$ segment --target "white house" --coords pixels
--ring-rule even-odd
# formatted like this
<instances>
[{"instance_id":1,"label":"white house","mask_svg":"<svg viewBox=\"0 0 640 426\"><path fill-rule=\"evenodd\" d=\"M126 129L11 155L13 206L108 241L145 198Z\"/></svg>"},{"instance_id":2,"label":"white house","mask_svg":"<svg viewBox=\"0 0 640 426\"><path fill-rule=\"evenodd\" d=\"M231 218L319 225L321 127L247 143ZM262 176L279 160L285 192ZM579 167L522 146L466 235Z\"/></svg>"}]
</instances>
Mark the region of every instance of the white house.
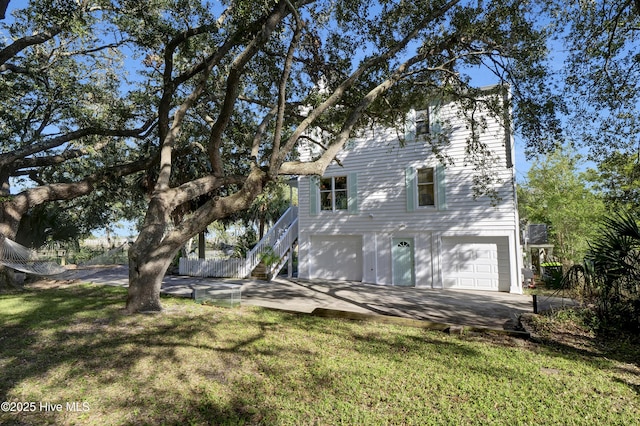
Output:
<instances>
[{"instance_id":1,"label":"white house","mask_svg":"<svg viewBox=\"0 0 640 426\"><path fill-rule=\"evenodd\" d=\"M462 111L450 103L433 104L413 111L404 135L393 129L370 130L350 141L322 177L300 177L299 182L299 277L305 279L345 280L386 285L411 286L439 289L469 289L522 293L520 276L521 264L512 136L510 126L484 108L474 110L474 117L483 119L486 125L477 127L478 140L490 155L479 159L488 170L498 197L497 201L485 196L475 199L473 190L474 178L478 176L466 149L472 131L461 117ZM436 158L429 134L436 139L440 137L449 141L440 152L454 163ZM307 159L314 157L313 147L309 146L300 156ZM504 96L500 90L487 93L487 98Z\"/></svg>"}]
</instances>

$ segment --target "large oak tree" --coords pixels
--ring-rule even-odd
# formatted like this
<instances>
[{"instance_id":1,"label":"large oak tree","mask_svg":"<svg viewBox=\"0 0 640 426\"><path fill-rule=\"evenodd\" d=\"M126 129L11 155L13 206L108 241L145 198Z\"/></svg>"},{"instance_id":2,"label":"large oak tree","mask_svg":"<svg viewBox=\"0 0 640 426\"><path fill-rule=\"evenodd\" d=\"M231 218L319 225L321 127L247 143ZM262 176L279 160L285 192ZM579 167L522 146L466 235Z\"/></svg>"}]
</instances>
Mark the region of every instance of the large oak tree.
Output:
<instances>
[{"instance_id":1,"label":"large oak tree","mask_svg":"<svg viewBox=\"0 0 640 426\"><path fill-rule=\"evenodd\" d=\"M149 167L154 157L153 150L139 148L134 139L144 139L153 128L155 117L132 100L123 89L122 56L119 50L125 43L110 20L113 8L106 2L67 2L46 1L36 2L15 11L12 21L0 24L4 37L0 48L0 234L7 238L20 240L25 234L31 236L21 243L45 242L47 235L33 236L32 225L45 219L54 222L42 227L52 234L48 237L58 237L69 229L82 233L102 224L110 215L103 213L123 189L118 183L126 177ZM0 268L0 284L11 284L12 274L7 274ZM72 229L59 222L65 217L75 217L77 223ZM67 202L79 198L84 201L73 204ZM56 207L50 203L67 203ZM12 183L19 191L12 191Z\"/></svg>"},{"instance_id":2,"label":"large oak tree","mask_svg":"<svg viewBox=\"0 0 640 426\"><path fill-rule=\"evenodd\" d=\"M159 292L162 278L180 246L211 222L248 208L268 182L280 175L320 175L358 128L375 122L399 126L411 106L426 105L429 97L437 96L461 103L467 111L473 111L478 93L468 75L479 68L494 73L496 82L509 82L519 103L516 116L537 118L520 122L534 140L556 125L548 97L540 103L544 79L545 34L535 28L536 9L532 3L519 1L382 1L378 2L348 1L285 0L256 2L233 1L207 8L199 2L180 1L180 8L159 0L143 8L132 3L124 3L130 32L137 39L158 92L159 148L160 158L143 227L130 252L130 281L127 308L130 312L160 310ZM308 143L312 128L322 128L325 138L311 142L322 145L322 153L311 162L297 162L295 154L299 142ZM189 148L190 155L198 158L199 177L184 179L176 167L176 150ZM195 207L178 222L171 220L173 211L186 204ZM500 118L511 105L499 102L491 106ZM471 150L483 150L474 140L469 140ZM470 127L482 126L469 114Z\"/></svg>"},{"instance_id":3,"label":"large oak tree","mask_svg":"<svg viewBox=\"0 0 640 426\"><path fill-rule=\"evenodd\" d=\"M224 1L209 3L193 0L111 1L79 2L91 11L99 9L100 25L91 27L80 21L75 27L87 35L111 29L110 38L102 40L112 53L120 55L132 74L125 87L114 82L114 90L91 92L91 99L111 99L91 111L111 117L101 131L138 131L140 136L155 122L154 134L142 144L124 144L138 161L157 151L158 159L138 181L148 193L148 204L141 232L129 252L130 281L127 308L130 312L161 310L159 291L163 275L180 247L213 221L229 217L249 208L268 183L283 175L320 175L359 128L374 125L398 126L400 135L406 114L412 107L424 107L435 97L459 103L471 130L484 126L474 113L482 101L507 126L513 126L508 112L512 111L518 129L536 146L557 130L553 99L546 88L546 32L536 24L541 9L535 1L507 0L480 1L442 0L419 1L299 0ZM490 82L509 84L513 99L483 97L474 76L480 73L491 75ZM322 153L309 162L298 161L296 153L301 142L320 145ZM484 156L491 155L473 136L469 141L470 162L474 160L480 174ZM73 132L90 127L79 121L64 127L61 132ZM315 129L322 129L323 140L314 140ZM29 120L28 110L16 122ZM58 33L52 38L62 41L68 38ZM92 172L96 174L108 167L106 163ZM104 140L96 133L94 143ZM91 63L78 60L78 67ZM47 109L34 109L44 115Z\"/></svg>"},{"instance_id":4,"label":"large oak tree","mask_svg":"<svg viewBox=\"0 0 640 426\"><path fill-rule=\"evenodd\" d=\"M112 185L118 179L149 167L153 153L132 142L135 138L142 139L152 130L155 118L132 100L123 89L124 80L118 71L123 69L119 48L126 43L109 22L110 5L99 2L68 2L46 1L37 2L17 11L13 21L2 25L3 33L9 41L0 45L0 193L0 234L15 239L19 224L25 214L41 204L57 200L70 200L89 194L102 184ZM18 183L19 193L12 194L11 183Z\"/></svg>"}]
</instances>

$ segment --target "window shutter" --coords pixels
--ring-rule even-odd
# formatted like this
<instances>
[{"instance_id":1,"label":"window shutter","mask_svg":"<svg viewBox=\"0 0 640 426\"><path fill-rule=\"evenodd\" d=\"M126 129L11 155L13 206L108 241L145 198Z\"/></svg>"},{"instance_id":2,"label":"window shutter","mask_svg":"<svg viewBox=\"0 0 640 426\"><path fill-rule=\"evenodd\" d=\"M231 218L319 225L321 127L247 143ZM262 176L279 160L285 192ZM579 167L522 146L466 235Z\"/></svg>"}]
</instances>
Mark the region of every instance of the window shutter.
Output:
<instances>
[{"instance_id":1,"label":"window shutter","mask_svg":"<svg viewBox=\"0 0 640 426\"><path fill-rule=\"evenodd\" d=\"M416 137L416 113L415 109L411 109L408 113L405 120L405 142L410 142L415 141Z\"/></svg>"},{"instance_id":2,"label":"window shutter","mask_svg":"<svg viewBox=\"0 0 640 426\"><path fill-rule=\"evenodd\" d=\"M435 173L437 197L437 206L438 210L447 210L446 197L445 172L444 165L438 164L435 169Z\"/></svg>"},{"instance_id":3,"label":"window shutter","mask_svg":"<svg viewBox=\"0 0 640 426\"><path fill-rule=\"evenodd\" d=\"M309 212L310 216L315 216L319 214L319 178L316 176L311 176L309 180Z\"/></svg>"},{"instance_id":4,"label":"window shutter","mask_svg":"<svg viewBox=\"0 0 640 426\"><path fill-rule=\"evenodd\" d=\"M407 211L410 212L414 211L416 207L415 193L416 183L416 170L410 167L405 169L405 189L406 195Z\"/></svg>"},{"instance_id":5,"label":"window shutter","mask_svg":"<svg viewBox=\"0 0 640 426\"><path fill-rule=\"evenodd\" d=\"M442 132L441 109L440 103L433 102L429 106L429 121L430 131L431 135L437 135Z\"/></svg>"},{"instance_id":6,"label":"window shutter","mask_svg":"<svg viewBox=\"0 0 640 426\"><path fill-rule=\"evenodd\" d=\"M348 176L348 212L351 214L358 214L358 201L357 203L358 196L357 173L350 173Z\"/></svg>"}]
</instances>

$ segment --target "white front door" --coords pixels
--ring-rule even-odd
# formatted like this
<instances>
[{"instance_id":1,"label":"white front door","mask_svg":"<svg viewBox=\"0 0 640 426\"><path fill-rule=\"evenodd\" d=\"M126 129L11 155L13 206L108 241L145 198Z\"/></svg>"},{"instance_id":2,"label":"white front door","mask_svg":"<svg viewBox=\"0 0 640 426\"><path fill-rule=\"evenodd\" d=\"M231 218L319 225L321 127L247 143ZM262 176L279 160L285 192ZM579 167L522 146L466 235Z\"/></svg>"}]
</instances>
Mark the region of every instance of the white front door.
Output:
<instances>
[{"instance_id":1,"label":"white front door","mask_svg":"<svg viewBox=\"0 0 640 426\"><path fill-rule=\"evenodd\" d=\"M392 259L393 285L400 286L414 286L415 284L414 258L413 239L403 238L394 238L392 241Z\"/></svg>"}]
</instances>

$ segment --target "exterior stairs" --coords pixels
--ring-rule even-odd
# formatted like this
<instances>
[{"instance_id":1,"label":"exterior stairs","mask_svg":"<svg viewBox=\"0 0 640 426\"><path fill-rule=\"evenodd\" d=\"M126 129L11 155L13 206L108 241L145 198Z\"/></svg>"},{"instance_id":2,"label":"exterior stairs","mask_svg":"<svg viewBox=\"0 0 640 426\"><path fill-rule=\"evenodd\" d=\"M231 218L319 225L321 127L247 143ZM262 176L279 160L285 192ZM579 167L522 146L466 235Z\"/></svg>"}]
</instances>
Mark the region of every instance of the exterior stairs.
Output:
<instances>
[{"instance_id":1,"label":"exterior stairs","mask_svg":"<svg viewBox=\"0 0 640 426\"><path fill-rule=\"evenodd\" d=\"M272 277L277 276L286 263L289 265L288 271L291 275L292 268L293 252L298 240L298 207L290 207L247 255L247 270L251 271L250 276L259 279L270 281Z\"/></svg>"}]
</instances>

